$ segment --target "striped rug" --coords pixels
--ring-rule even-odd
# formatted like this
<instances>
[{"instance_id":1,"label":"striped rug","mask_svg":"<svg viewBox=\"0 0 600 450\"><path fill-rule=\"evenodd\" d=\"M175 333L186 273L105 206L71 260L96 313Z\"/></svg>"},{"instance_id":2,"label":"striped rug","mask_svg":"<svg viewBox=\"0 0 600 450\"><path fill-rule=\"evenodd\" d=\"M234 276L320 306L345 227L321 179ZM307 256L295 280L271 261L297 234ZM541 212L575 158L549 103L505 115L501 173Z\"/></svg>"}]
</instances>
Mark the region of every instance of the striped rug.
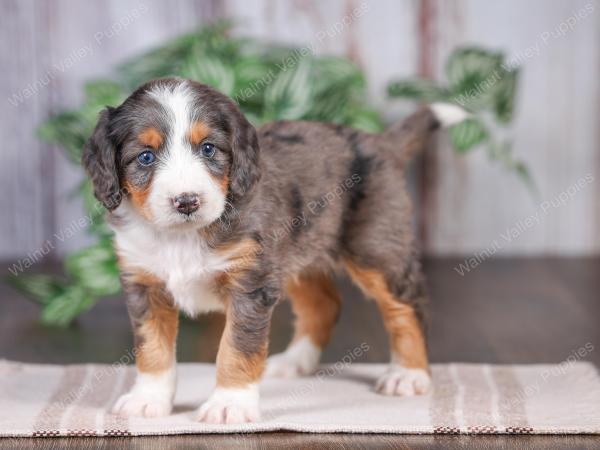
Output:
<instances>
[{"instance_id":1,"label":"striped rug","mask_svg":"<svg viewBox=\"0 0 600 450\"><path fill-rule=\"evenodd\" d=\"M206 364L179 364L179 382L173 415L165 418L151 419L117 417L107 412L119 396L128 390L134 380L134 369L128 366L92 365L57 366L24 364L0 360L0 436L116 436L203 433L234 433L285 430L307 432L467 434L525 434L600 433L600 378L594 366L581 362L559 365L521 365L445 364L432 366L435 389L429 395L410 398L393 398L376 394L372 387L377 376L385 370L385 365L357 364L323 366L315 376L292 380L265 380L261 386L263 420L257 423L234 426L218 426L199 423L194 420L194 411L209 394L215 380L214 366Z\"/></svg>"}]
</instances>

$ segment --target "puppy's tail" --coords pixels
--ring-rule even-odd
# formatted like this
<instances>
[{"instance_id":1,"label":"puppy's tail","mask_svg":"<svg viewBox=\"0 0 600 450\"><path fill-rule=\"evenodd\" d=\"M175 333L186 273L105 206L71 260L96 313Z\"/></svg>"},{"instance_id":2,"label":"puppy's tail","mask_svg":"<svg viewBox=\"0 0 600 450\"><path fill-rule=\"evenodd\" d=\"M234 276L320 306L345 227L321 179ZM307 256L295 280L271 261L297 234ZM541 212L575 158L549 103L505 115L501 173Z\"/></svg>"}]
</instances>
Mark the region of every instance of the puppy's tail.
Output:
<instances>
[{"instance_id":1,"label":"puppy's tail","mask_svg":"<svg viewBox=\"0 0 600 450\"><path fill-rule=\"evenodd\" d=\"M421 108L407 118L393 125L384 131L381 135L386 145L393 148L394 158L400 165L404 165L408 162L419 152L425 147L435 130L441 127L445 128L459 123L471 116L467 111L460 107L449 103L432 103Z\"/></svg>"}]
</instances>

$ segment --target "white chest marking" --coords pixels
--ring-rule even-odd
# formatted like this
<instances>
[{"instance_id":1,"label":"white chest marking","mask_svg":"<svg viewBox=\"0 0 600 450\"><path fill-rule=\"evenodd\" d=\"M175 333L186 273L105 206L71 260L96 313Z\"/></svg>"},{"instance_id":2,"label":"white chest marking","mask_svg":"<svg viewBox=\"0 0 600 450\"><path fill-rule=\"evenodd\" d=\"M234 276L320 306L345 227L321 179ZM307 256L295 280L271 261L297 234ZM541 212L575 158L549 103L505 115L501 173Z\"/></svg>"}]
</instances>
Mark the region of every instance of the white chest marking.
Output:
<instances>
[{"instance_id":1,"label":"white chest marking","mask_svg":"<svg viewBox=\"0 0 600 450\"><path fill-rule=\"evenodd\" d=\"M200 313L223 309L223 304L216 292L215 280L217 275L226 271L229 266L227 255L219 254L210 249L196 231L157 231L146 225L140 220L135 220L115 228L115 240L119 254L128 266L142 270L152 274L165 282L166 286L173 296L177 306L189 315L194 316Z\"/></svg>"}]
</instances>

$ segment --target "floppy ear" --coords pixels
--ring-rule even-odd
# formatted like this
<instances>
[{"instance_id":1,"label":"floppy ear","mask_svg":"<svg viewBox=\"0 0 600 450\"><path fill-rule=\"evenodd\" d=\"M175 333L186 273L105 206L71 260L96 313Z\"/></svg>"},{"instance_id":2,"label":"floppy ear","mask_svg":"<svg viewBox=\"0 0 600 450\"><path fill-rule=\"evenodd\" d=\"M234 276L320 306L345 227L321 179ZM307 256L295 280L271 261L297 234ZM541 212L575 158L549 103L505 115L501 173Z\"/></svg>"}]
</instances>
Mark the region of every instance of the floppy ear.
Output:
<instances>
[{"instance_id":1,"label":"floppy ear","mask_svg":"<svg viewBox=\"0 0 600 450\"><path fill-rule=\"evenodd\" d=\"M236 112L236 123L233 130L232 161L232 165L230 175L230 191L234 201L238 201L248 195L253 189L261 177L260 158L260 152L256 130L244 116L241 112Z\"/></svg>"},{"instance_id":2,"label":"floppy ear","mask_svg":"<svg viewBox=\"0 0 600 450\"><path fill-rule=\"evenodd\" d=\"M99 120L91 136L84 147L82 158L82 164L89 175L93 184L95 197L110 211L118 207L121 201L121 196L119 180L116 161L116 149L111 140L108 134L108 125L111 114L115 109L108 107L100 113Z\"/></svg>"}]
</instances>

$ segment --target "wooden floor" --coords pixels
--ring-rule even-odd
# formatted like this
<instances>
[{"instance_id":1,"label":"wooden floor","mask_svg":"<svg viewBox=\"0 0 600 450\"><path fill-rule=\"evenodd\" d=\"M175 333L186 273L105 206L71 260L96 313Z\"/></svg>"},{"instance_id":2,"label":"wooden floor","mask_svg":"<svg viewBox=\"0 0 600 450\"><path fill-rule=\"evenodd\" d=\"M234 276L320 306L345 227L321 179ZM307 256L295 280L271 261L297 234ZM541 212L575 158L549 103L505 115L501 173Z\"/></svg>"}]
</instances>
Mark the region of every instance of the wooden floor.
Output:
<instances>
[{"instance_id":1,"label":"wooden floor","mask_svg":"<svg viewBox=\"0 0 600 450\"><path fill-rule=\"evenodd\" d=\"M588 342L596 348L588 358L600 367L600 258L590 259L502 259L485 262L463 277L454 270L459 261L452 259L427 260L425 265L432 299L430 306L430 354L433 362L459 361L501 363L559 363ZM126 438L0 439L0 449L32 448L215 448L410 448L600 448L600 436L402 436L380 435L317 435L294 433L265 433L243 436L197 436ZM5 284L0 284L0 358L45 363L115 362L131 344L129 324L122 298L106 299L67 330L47 329L36 322L38 310ZM330 345L325 352L325 361L333 362L360 343L367 342L371 349L363 358L362 362L382 362L388 359L387 339L374 305L362 299L360 294L344 280L340 280L345 308ZM180 361L214 361L223 321L218 315L194 321L183 320L177 355ZM291 335L291 315L288 303L277 308L272 328L272 351L282 351Z\"/></svg>"}]
</instances>

